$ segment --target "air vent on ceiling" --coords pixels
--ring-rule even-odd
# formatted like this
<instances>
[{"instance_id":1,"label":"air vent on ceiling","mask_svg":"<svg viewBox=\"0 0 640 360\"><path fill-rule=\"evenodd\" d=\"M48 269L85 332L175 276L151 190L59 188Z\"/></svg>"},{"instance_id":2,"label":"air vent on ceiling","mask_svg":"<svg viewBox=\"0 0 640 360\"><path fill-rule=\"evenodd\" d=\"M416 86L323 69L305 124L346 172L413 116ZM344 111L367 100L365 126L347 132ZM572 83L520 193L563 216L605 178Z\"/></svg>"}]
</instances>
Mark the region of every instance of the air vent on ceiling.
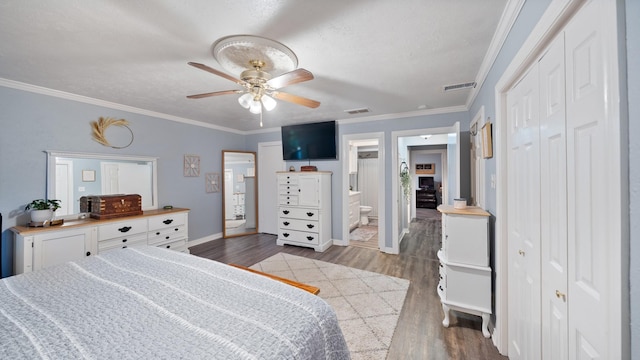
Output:
<instances>
[{"instance_id":1,"label":"air vent on ceiling","mask_svg":"<svg viewBox=\"0 0 640 360\"><path fill-rule=\"evenodd\" d=\"M359 109L343 110L347 113L350 114L354 114L367 113L371 111L367 108L360 108Z\"/></svg>"},{"instance_id":2,"label":"air vent on ceiling","mask_svg":"<svg viewBox=\"0 0 640 360\"><path fill-rule=\"evenodd\" d=\"M468 83L463 83L451 85L448 85L443 87L443 91L448 92L446 91L463 90L461 89L475 88L476 84L476 82L466 82Z\"/></svg>"}]
</instances>

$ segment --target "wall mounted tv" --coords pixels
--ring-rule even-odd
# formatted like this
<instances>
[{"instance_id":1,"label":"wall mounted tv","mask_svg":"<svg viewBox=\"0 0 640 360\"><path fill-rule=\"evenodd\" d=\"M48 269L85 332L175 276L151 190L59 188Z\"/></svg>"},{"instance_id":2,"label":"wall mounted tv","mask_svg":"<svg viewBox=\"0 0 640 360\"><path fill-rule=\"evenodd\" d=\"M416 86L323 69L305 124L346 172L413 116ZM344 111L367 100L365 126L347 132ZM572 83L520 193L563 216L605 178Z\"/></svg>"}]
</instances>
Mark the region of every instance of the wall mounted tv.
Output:
<instances>
[{"instance_id":1,"label":"wall mounted tv","mask_svg":"<svg viewBox=\"0 0 640 360\"><path fill-rule=\"evenodd\" d=\"M337 127L335 121L322 122L284 126L281 128L282 138L283 160L310 160L337 159L337 143L336 139L337 133Z\"/></svg>"}]
</instances>

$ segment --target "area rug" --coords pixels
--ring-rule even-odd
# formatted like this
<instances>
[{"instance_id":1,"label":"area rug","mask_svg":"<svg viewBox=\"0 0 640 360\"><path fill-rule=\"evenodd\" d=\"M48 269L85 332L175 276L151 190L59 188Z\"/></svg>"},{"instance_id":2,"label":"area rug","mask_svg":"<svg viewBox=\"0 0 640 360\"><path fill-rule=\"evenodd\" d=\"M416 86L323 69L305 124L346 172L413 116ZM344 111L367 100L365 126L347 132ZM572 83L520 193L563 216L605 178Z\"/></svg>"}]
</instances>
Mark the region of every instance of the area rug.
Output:
<instances>
[{"instance_id":1,"label":"area rug","mask_svg":"<svg viewBox=\"0 0 640 360\"><path fill-rule=\"evenodd\" d=\"M409 285L409 280L384 275L283 253L279 253L251 267L253 269L315 286L320 288L319 296L329 303L335 311L353 360L386 358Z\"/></svg>"},{"instance_id":2,"label":"area rug","mask_svg":"<svg viewBox=\"0 0 640 360\"><path fill-rule=\"evenodd\" d=\"M359 227L353 230L349 235L350 241L367 241L377 234L377 227L370 226L372 227Z\"/></svg>"}]
</instances>

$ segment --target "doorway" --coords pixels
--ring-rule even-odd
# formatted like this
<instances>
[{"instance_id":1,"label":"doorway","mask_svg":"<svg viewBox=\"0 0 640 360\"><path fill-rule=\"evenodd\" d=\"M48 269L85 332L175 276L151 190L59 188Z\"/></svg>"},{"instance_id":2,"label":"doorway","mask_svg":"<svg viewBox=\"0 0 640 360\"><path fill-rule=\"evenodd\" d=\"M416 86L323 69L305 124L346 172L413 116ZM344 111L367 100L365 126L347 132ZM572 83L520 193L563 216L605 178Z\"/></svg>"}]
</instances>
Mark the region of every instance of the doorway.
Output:
<instances>
[{"instance_id":1,"label":"doorway","mask_svg":"<svg viewBox=\"0 0 640 360\"><path fill-rule=\"evenodd\" d=\"M339 244L345 246L356 244L365 247L369 247L385 251L385 183L384 176L381 176L385 168L384 155L384 132L343 135L342 140L342 158L349 161L342 161L343 169L343 176L342 180L343 198L342 210L344 215L342 240ZM363 212L360 206L368 206L370 210ZM362 155L358 158L358 147Z\"/></svg>"},{"instance_id":2,"label":"doorway","mask_svg":"<svg viewBox=\"0 0 640 360\"><path fill-rule=\"evenodd\" d=\"M407 164L412 164L411 151L412 146L422 146L426 144L424 137L430 135L429 140L434 143L444 143L447 147L447 173L443 175L442 204L452 203L452 199L460 195L460 125L457 121L453 126L449 127L417 129L392 132L391 161L392 177L391 194L393 207L391 207L392 215L392 241L386 252L399 254L400 242L404 235L408 233L412 214L411 208L414 201L410 191L407 199L399 182L400 166L403 162ZM410 175L415 179L415 172Z\"/></svg>"}]
</instances>

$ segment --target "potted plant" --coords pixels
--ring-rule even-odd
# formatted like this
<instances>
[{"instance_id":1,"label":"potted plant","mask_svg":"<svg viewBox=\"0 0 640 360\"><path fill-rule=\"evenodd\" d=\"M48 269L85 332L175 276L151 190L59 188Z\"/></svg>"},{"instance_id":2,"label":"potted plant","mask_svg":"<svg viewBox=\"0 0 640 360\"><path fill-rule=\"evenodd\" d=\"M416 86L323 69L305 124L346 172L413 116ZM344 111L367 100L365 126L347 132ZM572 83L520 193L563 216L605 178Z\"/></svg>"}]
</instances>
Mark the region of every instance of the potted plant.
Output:
<instances>
[{"instance_id":1,"label":"potted plant","mask_svg":"<svg viewBox=\"0 0 640 360\"><path fill-rule=\"evenodd\" d=\"M405 198L409 199L409 198L411 194L411 184L412 180L408 169L406 167L401 170L400 174L401 184Z\"/></svg>"},{"instance_id":2,"label":"potted plant","mask_svg":"<svg viewBox=\"0 0 640 360\"><path fill-rule=\"evenodd\" d=\"M53 212L61 207L60 200L44 199L36 199L26 205L25 210L31 210L31 222L43 222L47 220L52 220L53 216Z\"/></svg>"}]
</instances>

